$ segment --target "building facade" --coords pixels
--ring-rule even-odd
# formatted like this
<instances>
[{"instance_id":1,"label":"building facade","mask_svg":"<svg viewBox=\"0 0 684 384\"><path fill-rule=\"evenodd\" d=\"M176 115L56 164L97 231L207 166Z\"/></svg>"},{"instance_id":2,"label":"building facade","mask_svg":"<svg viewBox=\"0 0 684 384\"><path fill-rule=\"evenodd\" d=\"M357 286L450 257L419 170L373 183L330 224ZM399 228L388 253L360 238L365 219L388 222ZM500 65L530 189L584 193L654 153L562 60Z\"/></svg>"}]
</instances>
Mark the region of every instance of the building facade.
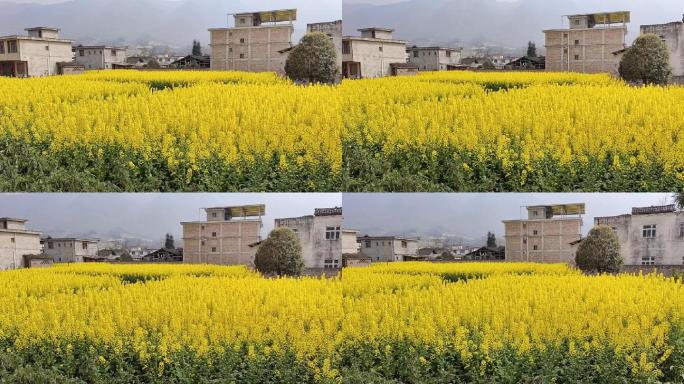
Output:
<instances>
[{"instance_id":1,"label":"building facade","mask_svg":"<svg viewBox=\"0 0 684 384\"><path fill-rule=\"evenodd\" d=\"M127 60L127 47L95 46L86 46L80 45L73 48L74 56L74 61L79 64L84 66L86 70L102 70L113 69L117 65L125 65Z\"/></svg>"},{"instance_id":2,"label":"building facade","mask_svg":"<svg viewBox=\"0 0 684 384\"><path fill-rule=\"evenodd\" d=\"M420 47L414 46L407 49L409 63L416 65L420 71L442 71L452 69L461 63L461 50L459 49L438 47Z\"/></svg>"},{"instance_id":3,"label":"building facade","mask_svg":"<svg viewBox=\"0 0 684 384\"><path fill-rule=\"evenodd\" d=\"M53 238L49 237L42 240L44 254L52 258L55 263L82 263L86 259L93 259L98 257L98 241L90 239L66 238Z\"/></svg>"},{"instance_id":4,"label":"building facade","mask_svg":"<svg viewBox=\"0 0 684 384\"><path fill-rule=\"evenodd\" d=\"M620 241L624 264L630 266L639 266L662 265L671 266L684 265L684 212L678 211L674 205L639 208L633 208L632 214L609 217L596 217L594 224L609 226L615 231Z\"/></svg>"},{"instance_id":5,"label":"building facade","mask_svg":"<svg viewBox=\"0 0 684 384\"><path fill-rule=\"evenodd\" d=\"M682 21L674 22L665 24L649 25L642 25L640 29L641 34L654 34L659 36L668 46L670 53L670 62L673 69L673 76L675 81L679 83L684 83L684 17Z\"/></svg>"},{"instance_id":6,"label":"building facade","mask_svg":"<svg viewBox=\"0 0 684 384\"><path fill-rule=\"evenodd\" d=\"M0 37L0 76L19 77L39 77L59 74L59 64L73 62L72 41L59 38L59 29L43 27L27 28L28 36L17 35Z\"/></svg>"},{"instance_id":7,"label":"building facade","mask_svg":"<svg viewBox=\"0 0 684 384\"><path fill-rule=\"evenodd\" d=\"M0 270L6 270L27 267L25 263L27 256L35 256L42 254L42 248L40 242L40 233L26 229L26 224L27 220L11 218L0 218Z\"/></svg>"},{"instance_id":8,"label":"building facade","mask_svg":"<svg viewBox=\"0 0 684 384\"><path fill-rule=\"evenodd\" d=\"M253 206L209 208L205 209L206 221L188 222L181 223L183 230L183 263L193 264L240 265L252 266L254 262L255 250L250 245L261 241L261 230L263 226L261 217L265 214L265 206L261 205Z\"/></svg>"},{"instance_id":9,"label":"building facade","mask_svg":"<svg viewBox=\"0 0 684 384\"><path fill-rule=\"evenodd\" d=\"M218 28L210 29L211 64L211 70L227 70L257 72L273 72L284 74L285 65L288 55L287 51L292 47L292 36L294 32L294 27L293 23L296 19L296 10L286 10L282 11L274 11L234 14L235 26L232 28Z\"/></svg>"},{"instance_id":10,"label":"building facade","mask_svg":"<svg viewBox=\"0 0 684 384\"><path fill-rule=\"evenodd\" d=\"M314 216L306 216L295 218L291 218L275 219L275 228L289 228L296 232L300 240L305 267L309 269L338 269L342 267L342 208L326 208L324 209L315 209Z\"/></svg>"},{"instance_id":11,"label":"building facade","mask_svg":"<svg viewBox=\"0 0 684 384\"><path fill-rule=\"evenodd\" d=\"M371 259L374 262L400 262L417 258L418 255L419 241L414 239L390 236L373 237L369 236L364 236L356 238L360 245L360 254Z\"/></svg>"},{"instance_id":12,"label":"building facade","mask_svg":"<svg viewBox=\"0 0 684 384\"><path fill-rule=\"evenodd\" d=\"M574 205L536 206L527 208L528 218L524 220L516 220L504 221L505 231L505 260L512 262L559 263L574 264L576 252L582 236L582 229L583 221L581 216L585 211L584 204Z\"/></svg>"},{"instance_id":13,"label":"building facade","mask_svg":"<svg viewBox=\"0 0 684 384\"><path fill-rule=\"evenodd\" d=\"M337 53L337 62L338 72L341 77L342 71L342 43L343 37L342 20L339 20L331 22L326 22L307 24L307 33L317 32L325 34L331 39Z\"/></svg>"},{"instance_id":14,"label":"building facade","mask_svg":"<svg viewBox=\"0 0 684 384\"><path fill-rule=\"evenodd\" d=\"M365 29L360 29L361 36L347 36L343 38L342 47L342 73L345 78L375 78L388 76L392 74L392 69L391 64L396 63L406 63L407 59L406 48L407 42L393 39L393 30L384 28L367 28Z\"/></svg>"},{"instance_id":15,"label":"building facade","mask_svg":"<svg viewBox=\"0 0 684 384\"><path fill-rule=\"evenodd\" d=\"M614 12L616 13L572 15L567 17L569 28L545 30L546 48L546 71L565 71L585 73L610 73L617 74L619 65L619 57L613 54L626 48L627 24L630 20L630 12Z\"/></svg>"}]
</instances>

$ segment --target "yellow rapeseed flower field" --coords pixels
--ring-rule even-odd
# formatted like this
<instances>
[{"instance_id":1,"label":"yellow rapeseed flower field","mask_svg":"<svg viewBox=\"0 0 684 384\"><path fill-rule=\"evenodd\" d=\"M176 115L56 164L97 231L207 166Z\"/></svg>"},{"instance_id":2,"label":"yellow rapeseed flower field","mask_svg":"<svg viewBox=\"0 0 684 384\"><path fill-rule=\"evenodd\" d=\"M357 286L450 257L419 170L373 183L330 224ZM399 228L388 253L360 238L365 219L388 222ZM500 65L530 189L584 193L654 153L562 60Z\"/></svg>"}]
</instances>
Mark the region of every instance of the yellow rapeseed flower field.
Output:
<instances>
[{"instance_id":1,"label":"yellow rapeseed flower field","mask_svg":"<svg viewBox=\"0 0 684 384\"><path fill-rule=\"evenodd\" d=\"M655 191L684 189L684 87L632 87L609 76L562 73L512 73L438 72L409 77L343 81L339 86L299 86L270 73L98 71L76 76L30 79L0 79L0 190L13 191L386 191Z\"/></svg>"},{"instance_id":2,"label":"yellow rapeseed flower field","mask_svg":"<svg viewBox=\"0 0 684 384\"><path fill-rule=\"evenodd\" d=\"M90 382L178 382L301 382L322 383L399 381L404 382L546 382L681 382L684 357L684 288L680 281L657 276L585 276L564 265L504 264L430 264L410 263L346 269L339 278L266 279L242 267L133 265L67 265L46 269L0 272L0 378L17 378L24 366L53 377L76 378Z\"/></svg>"}]
</instances>

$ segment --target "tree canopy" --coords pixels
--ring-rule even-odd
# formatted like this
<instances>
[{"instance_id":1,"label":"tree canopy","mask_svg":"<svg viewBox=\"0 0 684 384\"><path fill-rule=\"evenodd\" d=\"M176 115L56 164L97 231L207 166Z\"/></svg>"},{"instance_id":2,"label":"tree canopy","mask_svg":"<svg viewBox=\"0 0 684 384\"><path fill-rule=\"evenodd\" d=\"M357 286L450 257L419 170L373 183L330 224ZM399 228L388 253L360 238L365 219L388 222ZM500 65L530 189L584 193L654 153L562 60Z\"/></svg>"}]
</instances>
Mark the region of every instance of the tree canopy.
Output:
<instances>
[{"instance_id":1,"label":"tree canopy","mask_svg":"<svg viewBox=\"0 0 684 384\"><path fill-rule=\"evenodd\" d=\"M257 270L263 274L267 275L286 276L299 276L303 273L304 267L304 262L302 256L302 249L299 238L295 232L288 228L278 228L273 230L265 241L260 245L255 258L255 265Z\"/></svg>"},{"instance_id":2,"label":"tree canopy","mask_svg":"<svg viewBox=\"0 0 684 384\"><path fill-rule=\"evenodd\" d=\"M645 34L636 39L632 47L625 52L619 66L619 71L620 75L625 81L644 84L666 85L669 82L672 75L672 69L670 65L670 54L667 45L662 41L660 37L654 34Z\"/></svg>"},{"instance_id":3,"label":"tree canopy","mask_svg":"<svg viewBox=\"0 0 684 384\"><path fill-rule=\"evenodd\" d=\"M286 62L285 71L288 77L295 82L310 84L315 83L332 84L338 81L339 71L337 65L337 53L335 48L329 37L322 33L314 32L305 35L297 46L292 49Z\"/></svg>"},{"instance_id":4,"label":"tree canopy","mask_svg":"<svg viewBox=\"0 0 684 384\"><path fill-rule=\"evenodd\" d=\"M588 237L581 242L576 255L576 263L578 268L587 273L619 273L623 264L621 253L619 240L615 232L611 227L605 226L598 226L592 229Z\"/></svg>"}]
</instances>

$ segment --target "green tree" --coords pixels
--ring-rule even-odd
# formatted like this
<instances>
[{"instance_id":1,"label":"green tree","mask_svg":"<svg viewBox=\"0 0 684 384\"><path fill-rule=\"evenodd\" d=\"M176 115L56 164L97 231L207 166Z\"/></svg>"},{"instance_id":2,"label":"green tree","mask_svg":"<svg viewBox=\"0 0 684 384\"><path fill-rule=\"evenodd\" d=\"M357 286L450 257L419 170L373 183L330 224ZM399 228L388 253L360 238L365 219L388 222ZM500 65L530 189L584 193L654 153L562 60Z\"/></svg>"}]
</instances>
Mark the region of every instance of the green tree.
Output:
<instances>
[{"instance_id":1,"label":"green tree","mask_svg":"<svg viewBox=\"0 0 684 384\"><path fill-rule=\"evenodd\" d=\"M482 69L487 70L495 70L496 68L496 67L492 61L488 59L487 59L483 62Z\"/></svg>"},{"instance_id":2,"label":"green tree","mask_svg":"<svg viewBox=\"0 0 684 384\"><path fill-rule=\"evenodd\" d=\"M173 235L167 233L165 238L165 242L164 249L168 250L172 250L175 249L174 239Z\"/></svg>"},{"instance_id":3,"label":"green tree","mask_svg":"<svg viewBox=\"0 0 684 384\"><path fill-rule=\"evenodd\" d=\"M536 58L537 56L537 50L535 42L530 41L528 42L527 55L525 56L532 58Z\"/></svg>"},{"instance_id":4,"label":"green tree","mask_svg":"<svg viewBox=\"0 0 684 384\"><path fill-rule=\"evenodd\" d=\"M488 232L487 237L487 247L492 248L497 248L497 243L495 234L491 232Z\"/></svg>"},{"instance_id":5,"label":"green tree","mask_svg":"<svg viewBox=\"0 0 684 384\"><path fill-rule=\"evenodd\" d=\"M592 229L588 237L581 242L576 255L576 265L583 271L589 273L617 273L622 269L623 261L621 254L619 240L615 232L611 227L605 226L598 226Z\"/></svg>"},{"instance_id":6,"label":"green tree","mask_svg":"<svg viewBox=\"0 0 684 384\"><path fill-rule=\"evenodd\" d=\"M154 59L150 59L147 63L147 68L152 69L157 69L161 68L161 66L157 60L153 58Z\"/></svg>"},{"instance_id":7,"label":"green tree","mask_svg":"<svg viewBox=\"0 0 684 384\"><path fill-rule=\"evenodd\" d=\"M339 73L337 66L337 53L335 48L329 37L322 33L315 32L306 34L297 46L292 49L286 62L285 71L288 77L292 80L296 82L309 84L314 83L333 84L337 81Z\"/></svg>"},{"instance_id":8,"label":"green tree","mask_svg":"<svg viewBox=\"0 0 684 384\"><path fill-rule=\"evenodd\" d=\"M674 201L679 210L684 210L684 192L682 192L674 195Z\"/></svg>"},{"instance_id":9,"label":"green tree","mask_svg":"<svg viewBox=\"0 0 684 384\"><path fill-rule=\"evenodd\" d=\"M202 56L202 49L201 44L199 41L195 40L193 41L192 54L192 55L197 56Z\"/></svg>"},{"instance_id":10,"label":"green tree","mask_svg":"<svg viewBox=\"0 0 684 384\"><path fill-rule=\"evenodd\" d=\"M625 52L619 66L619 71L620 75L625 81L646 84L664 85L669 82L672 74L672 69L670 65L670 54L667 45L662 41L660 37L654 34L645 34L636 39L632 47Z\"/></svg>"},{"instance_id":11,"label":"green tree","mask_svg":"<svg viewBox=\"0 0 684 384\"><path fill-rule=\"evenodd\" d=\"M255 261L256 269L263 274L267 275L286 276L299 276L303 273L304 267L304 262L302 256L302 249L299 238L295 232L288 228L277 228L270 233L268 237L260 246L256 254Z\"/></svg>"}]
</instances>

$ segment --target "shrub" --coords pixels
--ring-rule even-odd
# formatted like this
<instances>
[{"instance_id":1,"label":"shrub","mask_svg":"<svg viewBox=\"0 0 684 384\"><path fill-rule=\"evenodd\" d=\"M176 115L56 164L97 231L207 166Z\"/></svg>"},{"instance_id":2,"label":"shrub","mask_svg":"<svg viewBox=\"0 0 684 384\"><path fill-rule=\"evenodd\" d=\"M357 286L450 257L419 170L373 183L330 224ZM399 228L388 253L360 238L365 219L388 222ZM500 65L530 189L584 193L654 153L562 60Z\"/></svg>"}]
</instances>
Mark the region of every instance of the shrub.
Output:
<instances>
[{"instance_id":1,"label":"shrub","mask_svg":"<svg viewBox=\"0 0 684 384\"><path fill-rule=\"evenodd\" d=\"M298 45L291 51L286 63L285 70L287 76L295 82L306 83L317 83L332 84L337 82L339 73L337 66L337 53L334 46L326 34L320 33L309 33L303 37Z\"/></svg>"},{"instance_id":2,"label":"shrub","mask_svg":"<svg viewBox=\"0 0 684 384\"><path fill-rule=\"evenodd\" d=\"M258 271L266 275L289 276L299 276L303 273L304 265L302 254L302 248L298 237L296 233L290 229L286 228L277 228L270 233L268 238L263 242L256 253L255 264Z\"/></svg>"},{"instance_id":3,"label":"shrub","mask_svg":"<svg viewBox=\"0 0 684 384\"><path fill-rule=\"evenodd\" d=\"M621 270L623 262L620 252L620 247L619 240L613 229L607 226L598 226L592 230L587 238L580 244L576 257L576 264L583 272L598 273L617 273Z\"/></svg>"},{"instance_id":4,"label":"shrub","mask_svg":"<svg viewBox=\"0 0 684 384\"><path fill-rule=\"evenodd\" d=\"M668 83L672 74L669 50L666 44L662 41L660 37L654 34L647 34L637 38L632 47L627 50L620 63L619 70L620 76L625 80L629 82L638 82L644 84L651 84L664 85Z\"/></svg>"}]
</instances>

